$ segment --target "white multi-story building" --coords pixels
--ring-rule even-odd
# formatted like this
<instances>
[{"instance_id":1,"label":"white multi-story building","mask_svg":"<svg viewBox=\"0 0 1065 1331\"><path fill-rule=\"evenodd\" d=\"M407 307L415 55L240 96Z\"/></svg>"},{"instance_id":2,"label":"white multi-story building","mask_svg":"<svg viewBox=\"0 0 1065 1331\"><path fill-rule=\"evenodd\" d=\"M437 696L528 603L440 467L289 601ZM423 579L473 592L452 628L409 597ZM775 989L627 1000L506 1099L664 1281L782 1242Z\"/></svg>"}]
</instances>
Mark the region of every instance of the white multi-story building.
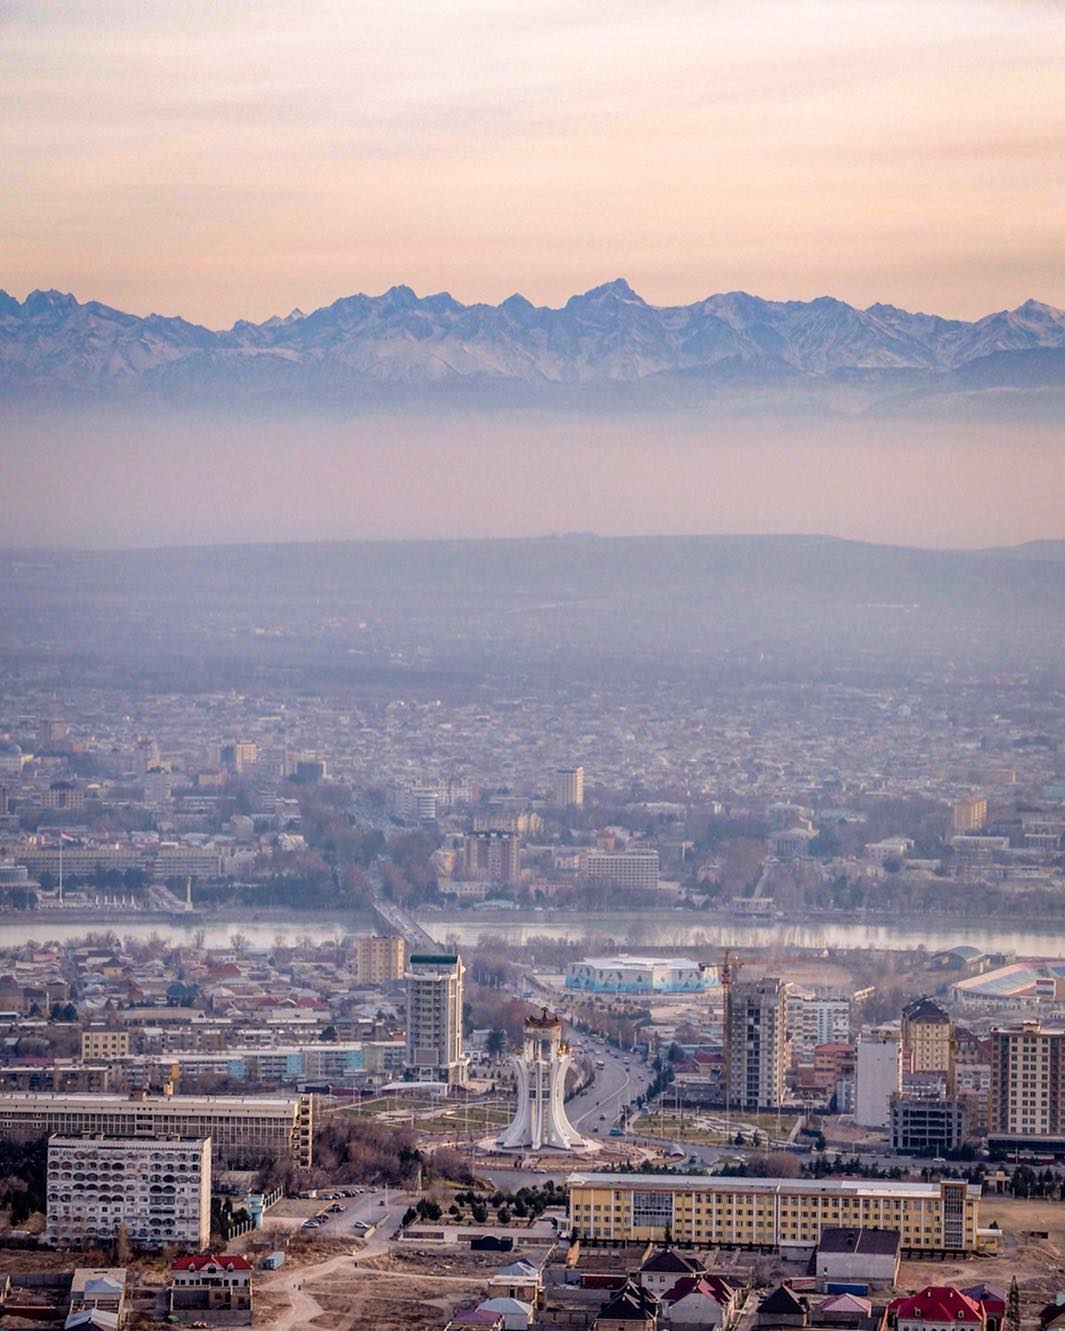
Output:
<instances>
[{"instance_id":1,"label":"white multi-story building","mask_svg":"<svg viewBox=\"0 0 1065 1331\"><path fill-rule=\"evenodd\" d=\"M823 996L790 989L787 998L787 1022L795 1061L804 1064L813 1062L816 1045L844 1043L850 1040L850 999L844 996Z\"/></svg>"},{"instance_id":2,"label":"white multi-story building","mask_svg":"<svg viewBox=\"0 0 1065 1331\"><path fill-rule=\"evenodd\" d=\"M855 1120L862 1127L887 1127L890 1122L891 1097L902 1089L902 1046L899 1032L891 1029L880 1029L861 1035L856 1048L855 1095Z\"/></svg>"},{"instance_id":3,"label":"white multi-story building","mask_svg":"<svg viewBox=\"0 0 1065 1331\"><path fill-rule=\"evenodd\" d=\"M581 765L571 768L558 769L553 776L552 793L555 804L562 807L582 807L584 800L584 770Z\"/></svg>"},{"instance_id":4,"label":"white multi-story building","mask_svg":"<svg viewBox=\"0 0 1065 1331\"><path fill-rule=\"evenodd\" d=\"M654 890L658 888L659 872L659 851L648 848L633 848L620 851L584 851L580 857L580 875L592 882L608 883L624 890Z\"/></svg>"},{"instance_id":5,"label":"white multi-story building","mask_svg":"<svg viewBox=\"0 0 1065 1331\"><path fill-rule=\"evenodd\" d=\"M73 1136L93 1134L144 1141L157 1138L210 1138L216 1159L234 1166L278 1159L289 1159L299 1167L313 1164L313 1097L308 1095L242 1096L203 1096L96 1093L30 1092L8 1092L0 1097L0 1136L26 1140L47 1135Z\"/></svg>"},{"instance_id":6,"label":"white multi-story building","mask_svg":"<svg viewBox=\"0 0 1065 1331\"><path fill-rule=\"evenodd\" d=\"M121 1225L134 1244L148 1246L177 1243L199 1250L210 1241L211 1145L209 1138L131 1140L127 1138L53 1136L49 1139L47 1173L47 1242L54 1247L81 1249L97 1241L112 1241Z\"/></svg>"},{"instance_id":7,"label":"white multi-story building","mask_svg":"<svg viewBox=\"0 0 1065 1331\"><path fill-rule=\"evenodd\" d=\"M406 1030L406 1066L418 1081L464 1084L467 1078L467 1063L462 1051L462 1013L464 965L457 954L422 954L410 955L406 979L407 999Z\"/></svg>"}]
</instances>

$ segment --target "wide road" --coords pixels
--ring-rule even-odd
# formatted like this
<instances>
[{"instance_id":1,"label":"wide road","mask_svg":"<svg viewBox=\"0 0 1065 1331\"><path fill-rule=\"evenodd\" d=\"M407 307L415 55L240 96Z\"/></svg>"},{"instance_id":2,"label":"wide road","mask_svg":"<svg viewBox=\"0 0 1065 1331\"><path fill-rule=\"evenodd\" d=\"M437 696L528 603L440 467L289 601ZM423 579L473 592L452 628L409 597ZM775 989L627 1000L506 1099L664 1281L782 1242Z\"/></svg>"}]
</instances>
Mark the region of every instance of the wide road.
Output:
<instances>
[{"instance_id":1,"label":"wide road","mask_svg":"<svg viewBox=\"0 0 1065 1331\"><path fill-rule=\"evenodd\" d=\"M595 1069L595 1080L591 1086L574 1097L567 1104L566 1109L570 1122L578 1131L593 1137L605 1138L618 1119L623 1106L645 1091L654 1074L651 1068L635 1055L620 1052L596 1038L583 1037L584 1050L593 1061L603 1060L605 1067Z\"/></svg>"}]
</instances>

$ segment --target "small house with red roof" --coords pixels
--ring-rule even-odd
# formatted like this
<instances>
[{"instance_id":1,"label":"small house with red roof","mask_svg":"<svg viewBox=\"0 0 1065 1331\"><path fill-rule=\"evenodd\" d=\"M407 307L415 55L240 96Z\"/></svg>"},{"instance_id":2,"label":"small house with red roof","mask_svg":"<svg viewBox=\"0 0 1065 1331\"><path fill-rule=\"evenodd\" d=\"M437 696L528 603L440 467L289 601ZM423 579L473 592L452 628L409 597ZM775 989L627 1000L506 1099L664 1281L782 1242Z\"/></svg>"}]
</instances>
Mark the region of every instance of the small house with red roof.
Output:
<instances>
[{"instance_id":1,"label":"small house with red roof","mask_svg":"<svg viewBox=\"0 0 1065 1331\"><path fill-rule=\"evenodd\" d=\"M247 1259L237 1254L206 1253L177 1258L171 1265L170 1312L178 1317L225 1325L250 1325L252 1318L252 1283L253 1267Z\"/></svg>"}]
</instances>

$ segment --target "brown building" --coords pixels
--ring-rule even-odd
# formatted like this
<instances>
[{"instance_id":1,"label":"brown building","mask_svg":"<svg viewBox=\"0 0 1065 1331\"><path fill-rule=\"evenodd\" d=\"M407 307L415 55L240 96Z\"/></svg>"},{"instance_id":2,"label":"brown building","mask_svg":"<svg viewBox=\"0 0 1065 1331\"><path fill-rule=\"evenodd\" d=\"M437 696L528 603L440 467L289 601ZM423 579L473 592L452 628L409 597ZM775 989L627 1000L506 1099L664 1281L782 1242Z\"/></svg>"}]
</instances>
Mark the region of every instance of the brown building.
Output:
<instances>
[{"instance_id":1,"label":"brown building","mask_svg":"<svg viewBox=\"0 0 1065 1331\"><path fill-rule=\"evenodd\" d=\"M519 840L514 834L498 831L484 831L467 834L464 839L463 868L463 878L472 881L486 881L509 885L517 882L519 871Z\"/></svg>"},{"instance_id":2,"label":"brown building","mask_svg":"<svg viewBox=\"0 0 1065 1331\"><path fill-rule=\"evenodd\" d=\"M406 941L400 936L382 936L360 935L355 939L355 978L357 983L383 985L404 978L406 963Z\"/></svg>"},{"instance_id":3,"label":"brown building","mask_svg":"<svg viewBox=\"0 0 1065 1331\"><path fill-rule=\"evenodd\" d=\"M1030 1142L1059 1146L1065 1151L1065 1030L1044 1028L1038 1020L1028 1020L1015 1027L993 1029L991 1033L991 1072L988 1105L988 1138L1006 1145Z\"/></svg>"}]
</instances>

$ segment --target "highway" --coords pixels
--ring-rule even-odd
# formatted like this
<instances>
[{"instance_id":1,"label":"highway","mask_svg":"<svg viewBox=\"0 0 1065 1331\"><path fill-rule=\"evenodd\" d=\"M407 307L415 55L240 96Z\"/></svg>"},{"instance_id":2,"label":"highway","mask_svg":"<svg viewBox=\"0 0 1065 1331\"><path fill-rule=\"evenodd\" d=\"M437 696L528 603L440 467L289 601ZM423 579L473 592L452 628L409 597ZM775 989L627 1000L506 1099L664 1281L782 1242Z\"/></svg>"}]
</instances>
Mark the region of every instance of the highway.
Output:
<instances>
[{"instance_id":1,"label":"highway","mask_svg":"<svg viewBox=\"0 0 1065 1331\"><path fill-rule=\"evenodd\" d=\"M604 1138L617 1120L623 1106L645 1091L654 1073L637 1055L619 1052L598 1039L585 1037L583 1041L585 1051L592 1060L603 1060L605 1067L595 1069L595 1080L591 1086L571 1099L565 1107L572 1126L586 1135ZM624 1068L627 1060L630 1068Z\"/></svg>"}]
</instances>

